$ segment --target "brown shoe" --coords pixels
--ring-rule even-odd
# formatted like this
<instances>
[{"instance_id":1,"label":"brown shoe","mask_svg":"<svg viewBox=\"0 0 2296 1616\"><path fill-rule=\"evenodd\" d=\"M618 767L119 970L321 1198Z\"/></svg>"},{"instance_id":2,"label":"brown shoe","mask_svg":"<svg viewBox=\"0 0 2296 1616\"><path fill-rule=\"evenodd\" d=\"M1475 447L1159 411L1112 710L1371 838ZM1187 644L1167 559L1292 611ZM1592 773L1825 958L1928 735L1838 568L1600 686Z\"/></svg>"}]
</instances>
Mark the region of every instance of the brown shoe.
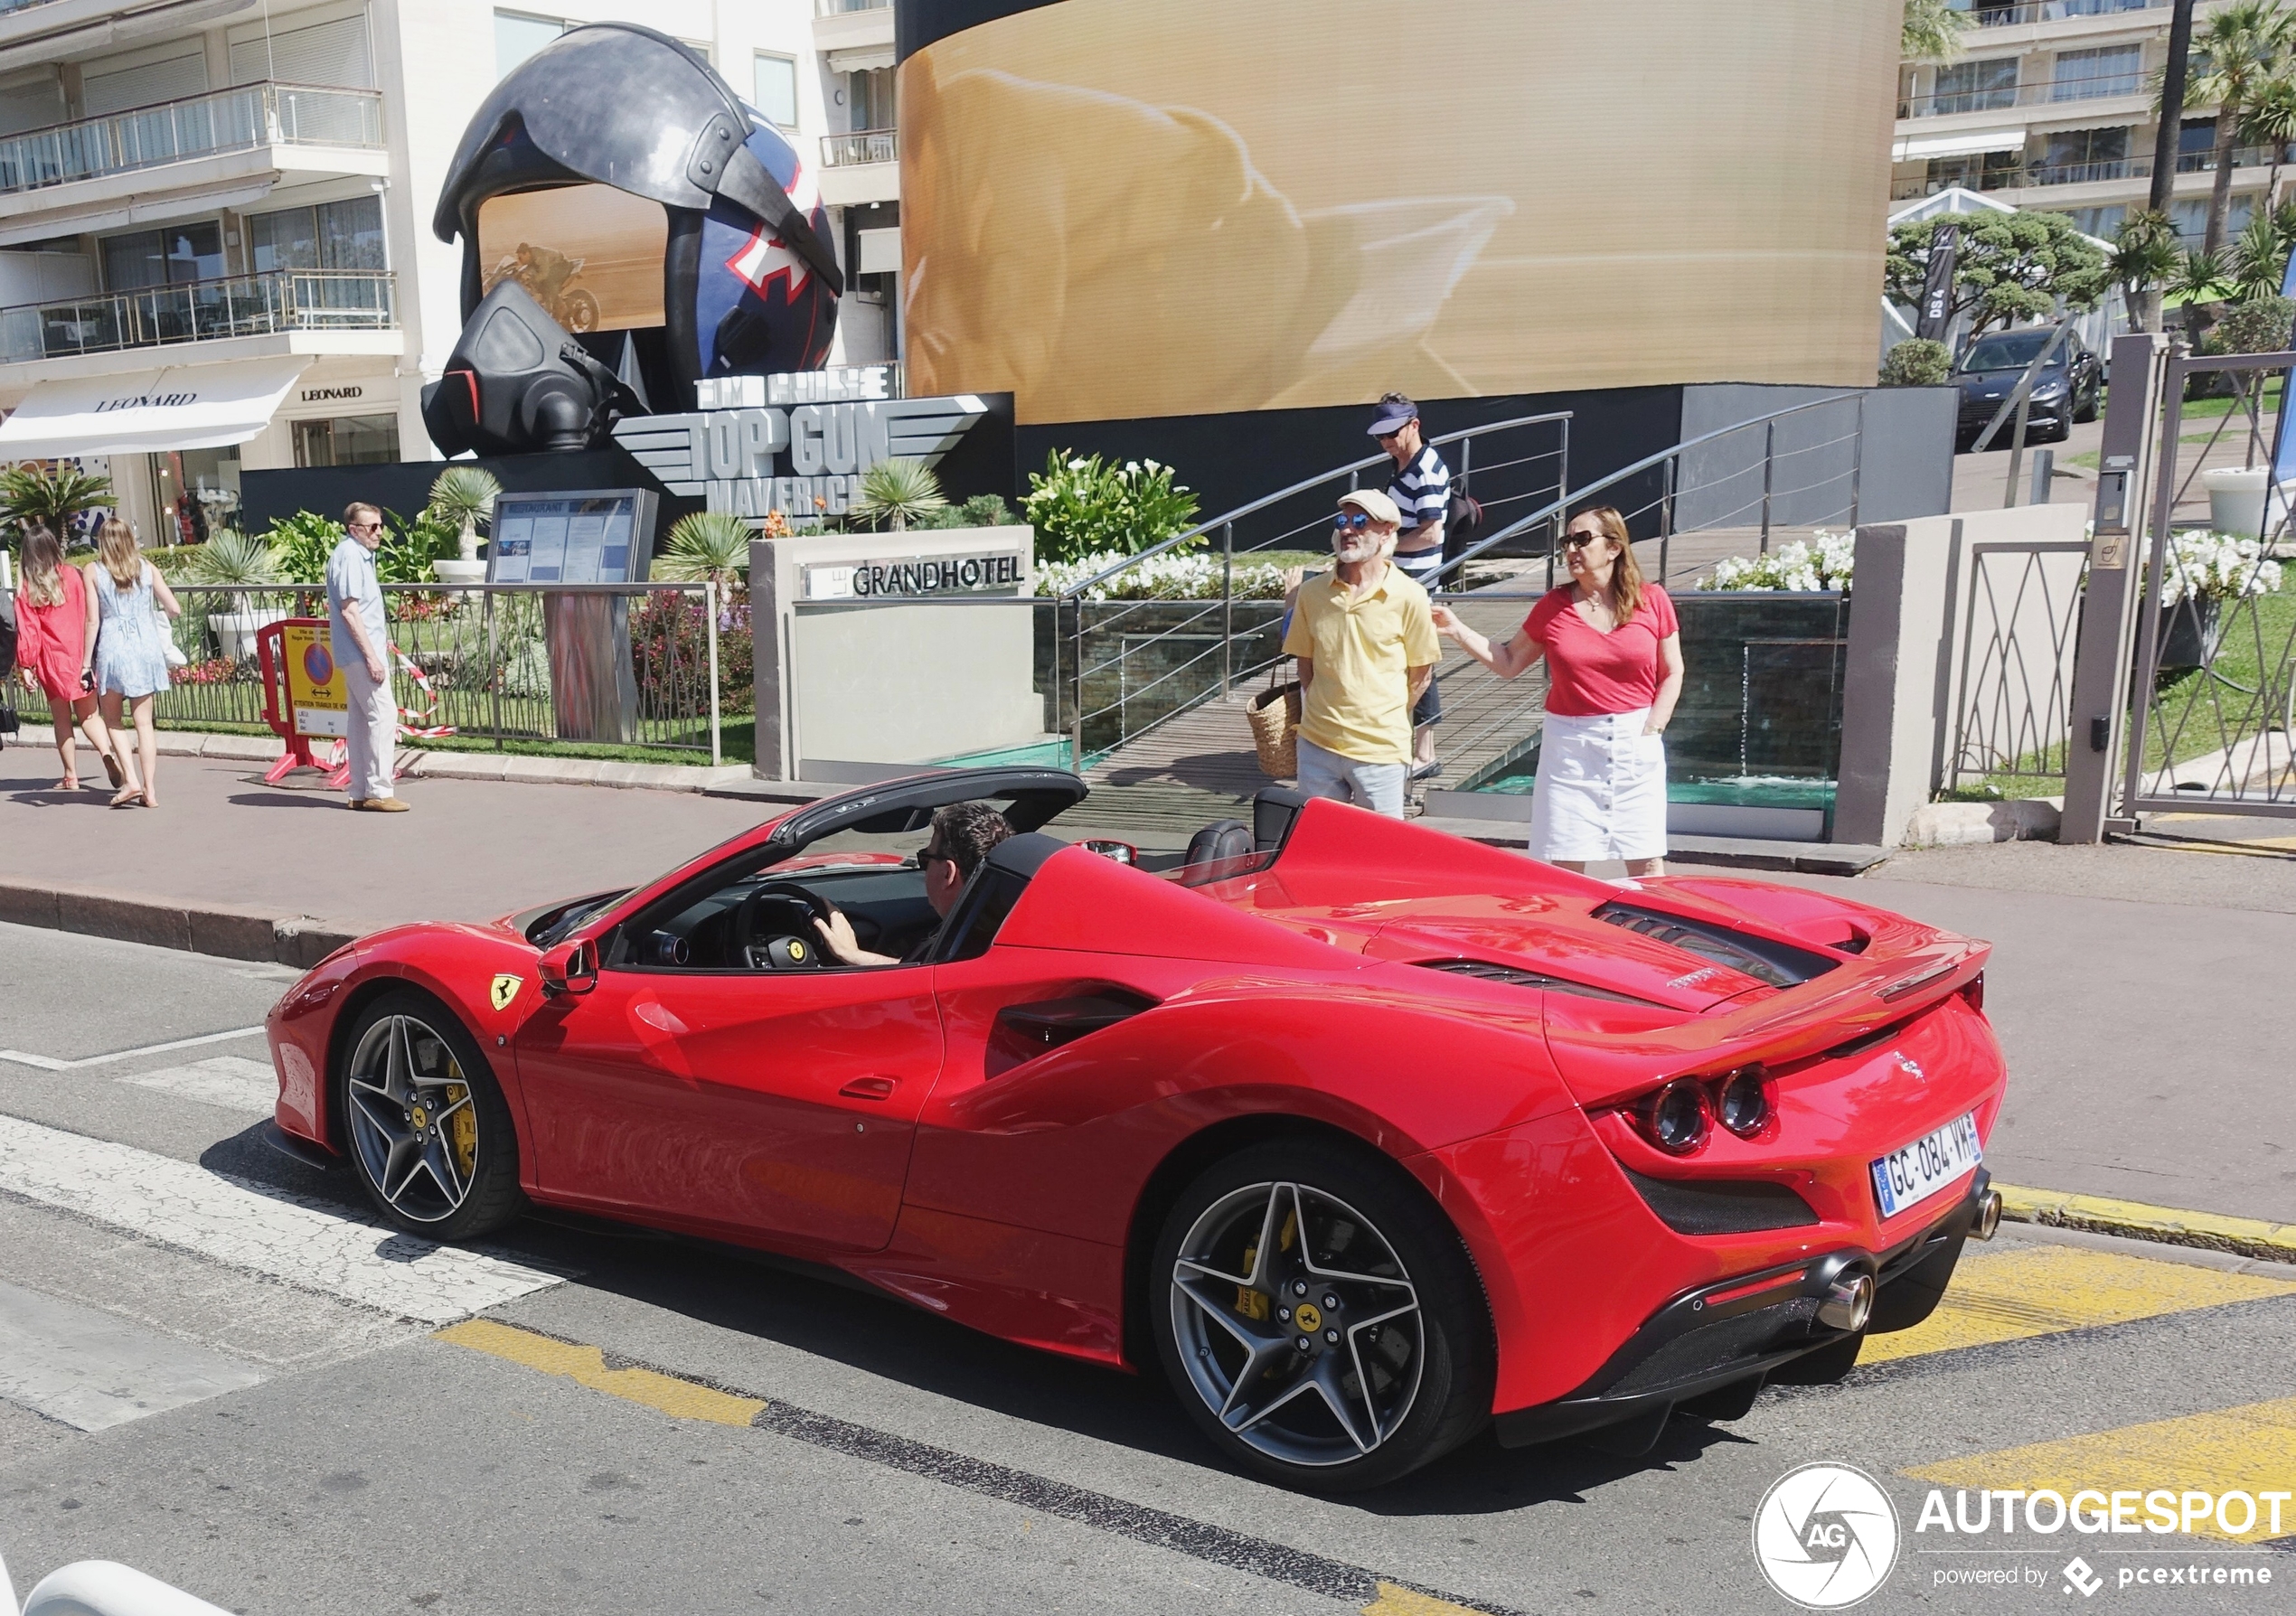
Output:
<instances>
[{"instance_id":1,"label":"brown shoe","mask_svg":"<svg viewBox=\"0 0 2296 1616\"><path fill-rule=\"evenodd\" d=\"M354 810L381 813L398 813L409 811L409 805L404 800L394 797L386 798L353 799L349 805Z\"/></svg>"}]
</instances>

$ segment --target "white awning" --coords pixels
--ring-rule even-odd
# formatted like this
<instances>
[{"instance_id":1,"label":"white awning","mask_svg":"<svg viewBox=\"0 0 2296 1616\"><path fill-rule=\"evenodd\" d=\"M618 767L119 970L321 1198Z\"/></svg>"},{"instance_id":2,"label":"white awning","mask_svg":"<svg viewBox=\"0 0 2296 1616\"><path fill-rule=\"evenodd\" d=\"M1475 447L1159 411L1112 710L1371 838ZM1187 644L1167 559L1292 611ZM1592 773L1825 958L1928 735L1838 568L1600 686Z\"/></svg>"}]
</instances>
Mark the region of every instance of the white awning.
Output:
<instances>
[{"instance_id":1,"label":"white awning","mask_svg":"<svg viewBox=\"0 0 2296 1616\"><path fill-rule=\"evenodd\" d=\"M2021 128L2000 131L1906 137L1895 143L1892 160L1896 162L2023 149L2026 140L2025 131Z\"/></svg>"},{"instance_id":2,"label":"white awning","mask_svg":"<svg viewBox=\"0 0 2296 1616\"><path fill-rule=\"evenodd\" d=\"M299 375L313 361L307 354L176 366L108 376L41 381L0 427L0 462L223 446L243 443L264 429Z\"/></svg>"}]
</instances>

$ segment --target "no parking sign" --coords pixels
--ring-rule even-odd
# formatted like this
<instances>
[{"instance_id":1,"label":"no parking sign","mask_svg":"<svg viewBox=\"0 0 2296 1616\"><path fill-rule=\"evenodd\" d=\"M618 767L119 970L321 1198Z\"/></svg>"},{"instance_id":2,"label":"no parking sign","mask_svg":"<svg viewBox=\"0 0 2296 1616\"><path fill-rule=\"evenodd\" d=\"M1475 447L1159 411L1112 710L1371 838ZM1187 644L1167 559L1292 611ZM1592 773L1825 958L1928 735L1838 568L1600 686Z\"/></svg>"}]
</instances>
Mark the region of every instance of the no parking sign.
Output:
<instances>
[{"instance_id":1,"label":"no parking sign","mask_svg":"<svg viewBox=\"0 0 2296 1616\"><path fill-rule=\"evenodd\" d=\"M287 689L286 709L290 716L290 733L306 738L341 738L348 732L348 699L346 683L332 655L328 625L325 622L296 619L282 624L282 662Z\"/></svg>"}]
</instances>

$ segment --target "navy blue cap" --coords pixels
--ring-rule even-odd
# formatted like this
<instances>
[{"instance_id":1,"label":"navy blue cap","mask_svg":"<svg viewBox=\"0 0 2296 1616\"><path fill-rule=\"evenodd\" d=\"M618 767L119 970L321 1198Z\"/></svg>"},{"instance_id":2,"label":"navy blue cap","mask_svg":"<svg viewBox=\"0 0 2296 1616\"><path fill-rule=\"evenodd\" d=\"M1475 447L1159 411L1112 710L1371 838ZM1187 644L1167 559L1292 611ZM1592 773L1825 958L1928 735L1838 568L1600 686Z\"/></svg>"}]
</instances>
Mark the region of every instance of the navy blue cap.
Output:
<instances>
[{"instance_id":1,"label":"navy blue cap","mask_svg":"<svg viewBox=\"0 0 2296 1616\"><path fill-rule=\"evenodd\" d=\"M1376 437L1394 433L1417 417L1416 406L1407 400L1381 404L1367 429L1368 434Z\"/></svg>"}]
</instances>

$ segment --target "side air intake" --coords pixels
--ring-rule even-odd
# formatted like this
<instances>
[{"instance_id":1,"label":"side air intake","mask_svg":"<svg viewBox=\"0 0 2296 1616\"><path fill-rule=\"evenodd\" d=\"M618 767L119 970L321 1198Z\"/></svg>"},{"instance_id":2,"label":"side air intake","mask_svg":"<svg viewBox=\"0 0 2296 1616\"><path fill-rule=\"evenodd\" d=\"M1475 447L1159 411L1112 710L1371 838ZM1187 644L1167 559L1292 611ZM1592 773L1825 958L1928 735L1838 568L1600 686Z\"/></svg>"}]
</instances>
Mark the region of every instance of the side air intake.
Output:
<instances>
[{"instance_id":1,"label":"side air intake","mask_svg":"<svg viewBox=\"0 0 2296 1616\"><path fill-rule=\"evenodd\" d=\"M1593 912L1594 917L1663 943L1776 988L1793 987L1835 969L1841 962L1805 949L1708 922L1615 901L1604 904Z\"/></svg>"}]
</instances>

